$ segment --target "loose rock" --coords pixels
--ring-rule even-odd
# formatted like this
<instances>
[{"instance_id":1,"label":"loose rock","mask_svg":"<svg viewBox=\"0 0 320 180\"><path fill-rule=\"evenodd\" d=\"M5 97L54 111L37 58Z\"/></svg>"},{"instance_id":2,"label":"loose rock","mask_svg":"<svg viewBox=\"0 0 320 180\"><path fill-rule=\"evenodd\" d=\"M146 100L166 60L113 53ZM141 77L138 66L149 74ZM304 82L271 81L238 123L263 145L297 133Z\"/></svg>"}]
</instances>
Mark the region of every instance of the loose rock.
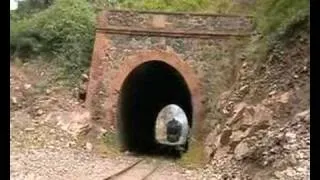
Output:
<instances>
[{"instance_id":1,"label":"loose rock","mask_svg":"<svg viewBox=\"0 0 320 180\"><path fill-rule=\"evenodd\" d=\"M17 104L17 98L15 97L11 97L11 100L13 104Z\"/></svg>"},{"instance_id":2,"label":"loose rock","mask_svg":"<svg viewBox=\"0 0 320 180\"><path fill-rule=\"evenodd\" d=\"M30 128L25 128L26 133L27 132L31 132L35 130L35 128L29 127Z\"/></svg>"},{"instance_id":3,"label":"loose rock","mask_svg":"<svg viewBox=\"0 0 320 180\"><path fill-rule=\"evenodd\" d=\"M31 88L31 84L24 84L24 88L27 90Z\"/></svg>"},{"instance_id":4,"label":"loose rock","mask_svg":"<svg viewBox=\"0 0 320 180\"><path fill-rule=\"evenodd\" d=\"M245 156L249 154L250 150L250 148L249 148L247 143L246 142L242 142L240 143L236 146L236 147L234 151L234 156L236 160L240 160L244 158Z\"/></svg>"},{"instance_id":5,"label":"loose rock","mask_svg":"<svg viewBox=\"0 0 320 180\"><path fill-rule=\"evenodd\" d=\"M276 92L275 90L274 90L272 91L267 95L272 96L277 93Z\"/></svg>"},{"instance_id":6,"label":"loose rock","mask_svg":"<svg viewBox=\"0 0 320 180\"><path fill-rule=\"evenodd\" d=\"M38 109L36 115L39 116L40 116L44 114L43 110L39 109L39 111Z\"/></svg>"},{"instance_id":7,"label":"loose rock","mask_svg":"<svg viewBox=\"0 0 320 180\"><path fill-rule=\"evenodd\" d=\"M87 142L86 145L86 150L89 152L91 152L93 148L93 145L89 142Z\"/></svg>"},{"instance_id":8,"label":"loose rock","mask_svg":"<svg viewBox=\"0 0 320 180\"><path fill-rule=\"evenodd\" d=\"M50 89L46 89L46 93L48 96L51 92L51 90Z\"/></svg>"}]
</instances>

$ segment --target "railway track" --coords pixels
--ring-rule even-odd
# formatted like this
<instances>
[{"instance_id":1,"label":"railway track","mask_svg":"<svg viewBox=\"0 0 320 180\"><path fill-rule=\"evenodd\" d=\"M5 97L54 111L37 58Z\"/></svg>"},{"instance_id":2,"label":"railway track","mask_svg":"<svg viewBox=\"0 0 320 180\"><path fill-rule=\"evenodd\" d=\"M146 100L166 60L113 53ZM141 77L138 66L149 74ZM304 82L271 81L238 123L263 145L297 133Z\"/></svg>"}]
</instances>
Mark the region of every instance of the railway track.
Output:
<instances>
[{"instance_id":1,"label":"railway track","mask_svg":"<svg viewBox=\"0 0 320 180\"><path fill-rule=\"evenodd\" d=\"M157 162L152 165L149 163L143 163L147 160L145 159L140 159L125 168L111 175L104 179L102 180L145 180L149 179L152 175L159 167L159 163Z\"/></svg>"}]
</instances>

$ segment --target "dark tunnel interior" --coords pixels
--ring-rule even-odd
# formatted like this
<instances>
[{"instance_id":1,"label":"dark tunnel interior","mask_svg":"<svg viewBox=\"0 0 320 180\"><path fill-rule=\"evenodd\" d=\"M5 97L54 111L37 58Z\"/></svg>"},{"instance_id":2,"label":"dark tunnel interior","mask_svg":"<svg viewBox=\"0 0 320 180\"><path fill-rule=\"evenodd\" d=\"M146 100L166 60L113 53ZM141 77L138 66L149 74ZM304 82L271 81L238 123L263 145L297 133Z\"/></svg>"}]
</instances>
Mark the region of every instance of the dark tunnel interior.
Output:
<instances>
[{"instance_id":1,"label":"dark tunnel interior","mask_svg":"<svg viewBox=\"0 0 320 180\"><path fill-rule=\"evenodd\" d=\"M148 153L159 153L159 155L165 154L169 151L172 152L172 147L157 143L155 136L155 125L157 116L162 108L169 104L176 104L182 108L186 114L189 122L189 126L192 127L192 108L191 95L187 85L183 77L176 69L165 62L155 60L153 61L149 61L140 65L130 72L123 84L120 92L118 114L118 123L120 139L123 148L131 152L147 154Z\"/></svg>"}]
</instances>

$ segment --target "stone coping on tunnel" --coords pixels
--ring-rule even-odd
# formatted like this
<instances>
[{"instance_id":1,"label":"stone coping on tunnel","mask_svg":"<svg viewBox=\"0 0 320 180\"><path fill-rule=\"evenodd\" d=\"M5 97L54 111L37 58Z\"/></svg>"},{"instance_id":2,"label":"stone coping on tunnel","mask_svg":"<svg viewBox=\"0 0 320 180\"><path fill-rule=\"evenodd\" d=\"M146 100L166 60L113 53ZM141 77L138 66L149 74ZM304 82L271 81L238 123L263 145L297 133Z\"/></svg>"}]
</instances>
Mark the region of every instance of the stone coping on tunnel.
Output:
<instances>
[{"instance_id":1,"label":"stone coping on tunnel","mask_svg":"<svg viewBox=\"0 0 320 180\"><path fill-rule=\"evenodd\" d=\"M117 29L120 31L126 29L131 29L131 31L137 30L144 31L149 31L160 30L168 32L174 31L187 33L190 32L197 33L195 32L206 33L219 34L223 33L232 35L233 34L245 34L249 35L252 31L253 27L253 21L252 17L248 16L238 15L213 14L193 13L180 13L164 12L142 11L111 10L106 11L102 11L97 20L97 30L107 30L109 31Z\"/></svg>"},{"instance_id":2,"label":"stone coping on tunnel","mask_svg":"<svg viewBox=\"0 0 320 180\"><path fill-rule=\"evenodd\" d=\"M125 35L142 36L155 36L162 37L183 38L200 38L205 39L209 38L230 37L248 37L252 34L249 32L233 32L235 31L227 32L220 32L194 31L172 30L147 29L139 28L131 28L115 26L109 26L107 27L98 27L97 26L96 31L108 34L121 34Z\"/></svg>"}]
</instances>

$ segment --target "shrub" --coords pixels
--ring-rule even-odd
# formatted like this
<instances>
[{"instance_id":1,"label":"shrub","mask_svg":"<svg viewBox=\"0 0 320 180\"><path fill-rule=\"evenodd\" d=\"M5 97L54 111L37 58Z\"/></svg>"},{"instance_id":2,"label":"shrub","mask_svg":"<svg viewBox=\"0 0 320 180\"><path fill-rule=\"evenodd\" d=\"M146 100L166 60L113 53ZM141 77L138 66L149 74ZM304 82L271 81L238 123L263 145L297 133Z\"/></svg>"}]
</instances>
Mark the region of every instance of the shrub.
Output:
<instances>
[{"instance_id":1,"label":"shrub","mask_svg":"<svg viewBox=\"0 0 320 180\"><path fill-rule=\"evenodd\" d=\"M260 31L265 35L270 35L274 34L281 33L281 31L287 31L291 24L304 18L309 15L309 0L258 0L256 5L255 14L259 32Z\"/></svg>"},{"instance_id":2,"label":"shrub","mask_svg":"<svg viewBox=\"0 0 320 180\"><path fill-rule=\"evenodd\" d=\"M249 58L260 63L265 61L269 52L271 51L276 44L285 44L287 40L291 37L295 30L305 28L309 18L309 0L257 0L256 4L255 4L253 9L256 27L257 30L262 36L258 38L254 38L252 42L248 44L247 51Z\"/></svg>"},{"instance_id":3,"label":"shrub","mask_svg":"<svg viewBox=\"0 0 320 180\"><path fill-rule=\"evenodd\" d=\"M29 18L11 22L10 46L12 55L32 57L39 55L49 57L44 59L57 61L61 65L63 73L69 76L77 77L82 71L88 67L93 45L95 14L93 9L89 3L85 0L56 0L49 8L34 14Z\"/></svg>"}]
</instances>

